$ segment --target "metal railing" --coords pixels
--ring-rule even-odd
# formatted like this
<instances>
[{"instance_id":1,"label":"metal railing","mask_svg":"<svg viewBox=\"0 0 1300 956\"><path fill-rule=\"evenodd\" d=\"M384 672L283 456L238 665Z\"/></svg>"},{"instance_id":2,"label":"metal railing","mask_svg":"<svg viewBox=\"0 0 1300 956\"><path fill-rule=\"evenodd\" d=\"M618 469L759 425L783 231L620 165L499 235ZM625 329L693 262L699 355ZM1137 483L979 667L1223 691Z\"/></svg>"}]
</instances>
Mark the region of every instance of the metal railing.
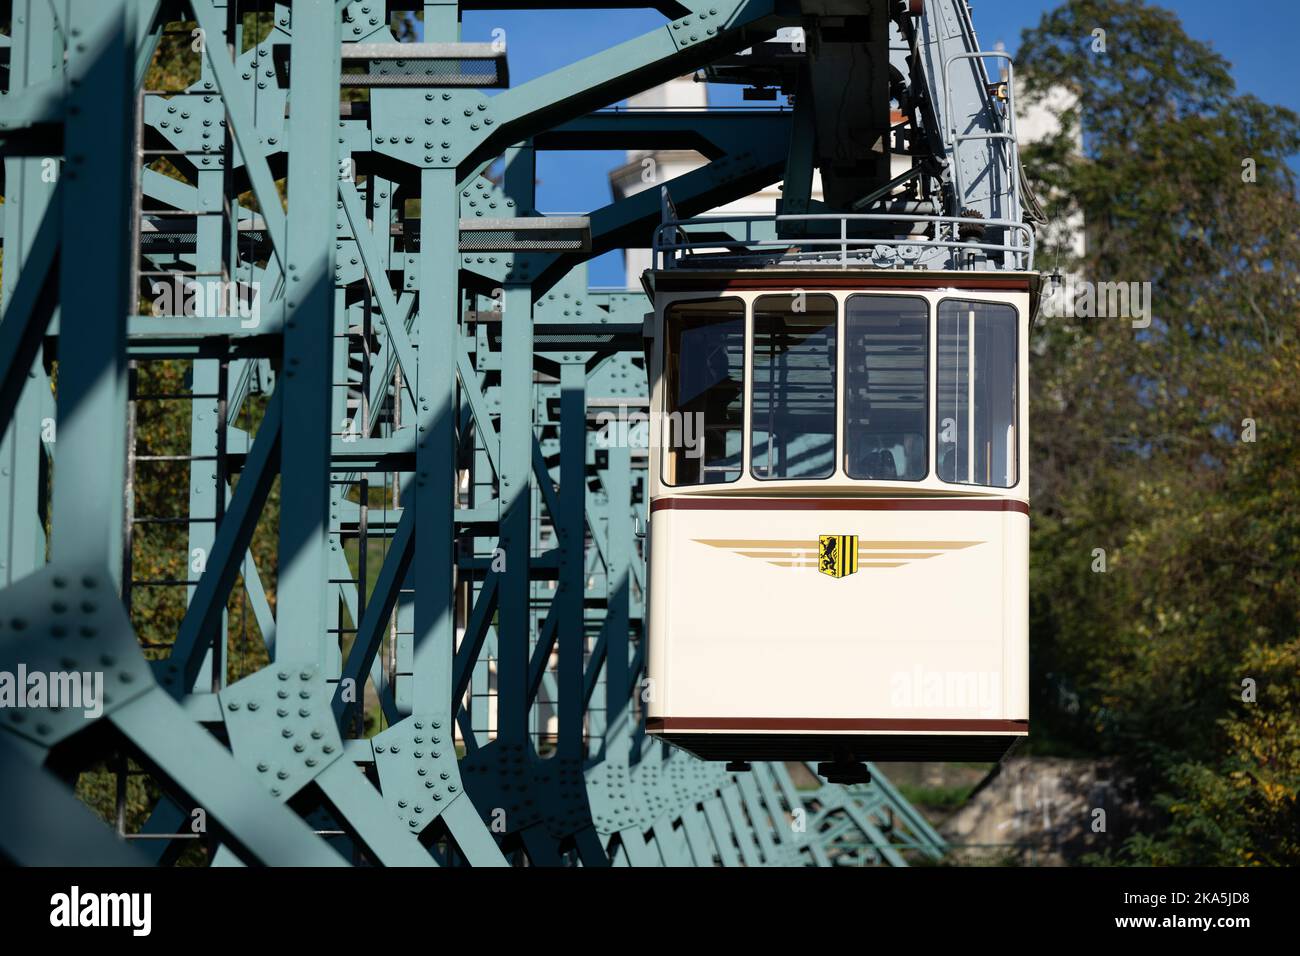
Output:
<instances>
[{"instance_id":1,"label":"metal railing","mask_svg":"<svg viewBox=\"0 0 1300 956\"><path fill-rule=\"evenodd\" d=\"M1019 191L1019 159L1014 96L1014 64L1010 55L1002 51L976 51L952 55L943 63L941 81L943 96L945 127L943 134L949 149L954 188L960 209L965 207L966 199L961 173L960 150L962 143L984 141L993 146L1003 144L1004 171L1008 188L1002 198L1008 208L1017 214L1022 207ZM1006 110L998 122L1006 124L1003 129L985 133L961 133L953 120L952 88L950 80L953 64L965 60L973 60L988 86L990 82L983 62L987 59L1002 60L1006 65L1006 79L998 84L1006 87ZM992 107L993 94L989 94L990 110L996 117L998 111Z\"/></svg>"},{"instance_id":2,"label":"metal railing","mask_svg":"<svg viewBox=\"0 0 1300 956\"><path fill-rule=\"evenodd\" d=\"M706 250L729 250L731 254L711 253L701 258L708 263L736 267L772 262L773 253L782 264L825 266L844 268L886 258L876 255L877 247L890 250L888 266L899 265L898 260L918 262L926 248L945 248L952 252L949 268L960 270L975 267L977 258L964 253L983 252L979 265L1000 252L1004 269L1032 272L1035 243L1032 227L1022 221L900 213L865 213L703 217L664 220L654 233L652 249L656 269L676 269L694 253ZM770 238L754 238L754 223L794 223L839 222L838 237L805 235ZM933 232L931 239L909 235L900 237L850 236L850 222L910 224ZM963 228L972 230L1001 229L1007 232L1007 242L978 241L960 236ZM718 228L744 224L743 235L717 236ZM693 238L690 231L711 228L715 230L705 238Z\"/></svg>"}]
</instances>

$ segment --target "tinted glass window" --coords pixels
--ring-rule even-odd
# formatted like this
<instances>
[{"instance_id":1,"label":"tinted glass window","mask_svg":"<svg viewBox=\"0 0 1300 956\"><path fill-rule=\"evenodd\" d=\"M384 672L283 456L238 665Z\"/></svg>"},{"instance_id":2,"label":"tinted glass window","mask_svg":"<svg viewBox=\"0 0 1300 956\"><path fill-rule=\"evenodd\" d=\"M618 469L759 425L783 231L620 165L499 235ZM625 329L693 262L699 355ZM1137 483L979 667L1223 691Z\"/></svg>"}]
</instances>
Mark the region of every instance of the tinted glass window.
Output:
<instances>
[{"instance_id":1,"label":"tinted glass window","mask_svg":"<svg viewBox=\"0 0 1300 956\"><path fill-rule=\"evenodd\" d=\"M832 296L799 294L760 297L754 305L752 368L753 388L751 415L751 473L758 479L812 479L829 477L835 469L837 306Z\"/></svg>"},{"instance_id":2,"label":"tinted glass window","mask_svg":"<svg viewBox=\"0 0 1300 956\"><path fill-rule=\"evenodd\" d=\"M947 300L939 304L937 330L936 468L944 481L999 487L1011 487L1017 482L1017 310L1006 304Z\"/></svg>"},{"instance_id":3,"label":"tinted glass window","mask_svg":"<svg viewBox=\"0 0 1300 956\"><path fill-rule=\"evenodd\" d=\"M665 315L665 418L661 432L665 482L671 485L722 483L736 480L742 472L745 317L743 301L736 299L670 305Z\"/></svg>"},{"instance_id":4,"label":"tinted glass window","mask_svg":"<svg viewBox=\"0 0 1300 956\"><path fill-rule=\"evenodd\" d=\"M845 343L845 473L853 479L921 481L928 473L928 304L924 299L893 296L852 295L847 301Z\"/></svg>"}]
</instances>

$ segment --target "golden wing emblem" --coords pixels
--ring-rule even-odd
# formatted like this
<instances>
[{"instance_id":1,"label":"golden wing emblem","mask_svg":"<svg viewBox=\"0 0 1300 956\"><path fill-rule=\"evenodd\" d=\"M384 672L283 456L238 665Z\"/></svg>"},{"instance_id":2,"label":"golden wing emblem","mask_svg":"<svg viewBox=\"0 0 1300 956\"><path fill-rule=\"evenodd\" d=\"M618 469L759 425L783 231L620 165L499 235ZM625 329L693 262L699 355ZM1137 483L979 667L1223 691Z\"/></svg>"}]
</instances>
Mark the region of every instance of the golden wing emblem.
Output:
<instances>
[{"instance_id":1,"label":"golden wing emblem","mask_svg":"<svg viewBox=\"0 0 1300 956\"><path fill-rule=\"evenodd\" d=\"M859 569L878 568L895 568L979 545L985 541L864 541L853 535L822 535L816 543L804 540L746 539L692 539L697 543L733 553L741 557L759 559L778 567L813 568L838 578ZM834 549L829 559L826 551L827 539L835 539ZM836 567L844 567L839 574L833 573ZM843 565L835 564L843 558Z\"/></svg>"}]
</instances>

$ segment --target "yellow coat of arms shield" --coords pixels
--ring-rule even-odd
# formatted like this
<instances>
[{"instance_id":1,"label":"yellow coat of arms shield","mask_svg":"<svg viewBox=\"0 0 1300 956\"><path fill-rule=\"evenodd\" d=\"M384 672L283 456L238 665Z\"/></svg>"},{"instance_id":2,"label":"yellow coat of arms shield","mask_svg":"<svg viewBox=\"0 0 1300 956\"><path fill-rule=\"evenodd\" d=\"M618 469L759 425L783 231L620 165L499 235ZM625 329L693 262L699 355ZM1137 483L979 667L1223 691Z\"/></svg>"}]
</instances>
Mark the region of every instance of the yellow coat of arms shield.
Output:
<instances>
[{"instance_id":1,"label":"yellow coat of arms shield","mask_svg":"<svg viewBox=\"0 0 1300 956\"><path fill-rule=\"evenodd\" d=\"M820 572L835 578L840 578L857 571L858 555L858 537L854 535L820 535L819 540L819 557L818 568Z\"/></svg>"}]
</instances>

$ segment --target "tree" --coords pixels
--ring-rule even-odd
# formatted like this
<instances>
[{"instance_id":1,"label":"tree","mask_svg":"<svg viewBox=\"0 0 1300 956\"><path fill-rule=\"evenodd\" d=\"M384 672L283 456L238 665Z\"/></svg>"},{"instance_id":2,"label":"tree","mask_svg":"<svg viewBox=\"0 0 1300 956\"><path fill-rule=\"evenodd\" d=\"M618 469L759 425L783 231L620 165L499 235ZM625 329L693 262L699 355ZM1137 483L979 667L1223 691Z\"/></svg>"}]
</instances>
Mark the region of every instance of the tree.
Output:
<instances>
[{"instance_id":1,"label":"tree","mask_svg":"<svg viewBox=\"0 0 1300 956\"><path fill-rule=\"evenodd\" d=\"M1300 218L1294 178L1284 159L1300 150L1300 122L1294 113L1235 92L1226 60L1184 33L1174 13L1138 2L1070 0L1026 32L1019 57L1031 100L1063 87L1074 96L1058 135L1025 151L1025 165L1055 221L1080 212L1087 224L1087 250L1080 261L1061 260L1087 283L1124 282L1150 292L1151 324L1136 329L1130 315L1040 319L1031 371L1033 507L1031 620L1036 722L1059 747L1130 756L1169 817L1170 831L1132 842L1126 858L1189 863L1224 861L1213 841L1188 839L1214 821L1241 847L1271 845L1268 862L1299 862L1296 840L1274 844L1268 835L1295 812L1296 777L1251 771L1262 751L1247 742L1265 731L1238 711L1241 680L1300 635L1300 514L1294 486L1300 455L1293 423L1300 419L1300 281ZM1289 703L1269 719L1295 727L1297 710ZM1106 550L1106 572L1091 570L1096 548ZM1208 784L1232 778L1228 790Z\"/></svg>"}]
</instances>

